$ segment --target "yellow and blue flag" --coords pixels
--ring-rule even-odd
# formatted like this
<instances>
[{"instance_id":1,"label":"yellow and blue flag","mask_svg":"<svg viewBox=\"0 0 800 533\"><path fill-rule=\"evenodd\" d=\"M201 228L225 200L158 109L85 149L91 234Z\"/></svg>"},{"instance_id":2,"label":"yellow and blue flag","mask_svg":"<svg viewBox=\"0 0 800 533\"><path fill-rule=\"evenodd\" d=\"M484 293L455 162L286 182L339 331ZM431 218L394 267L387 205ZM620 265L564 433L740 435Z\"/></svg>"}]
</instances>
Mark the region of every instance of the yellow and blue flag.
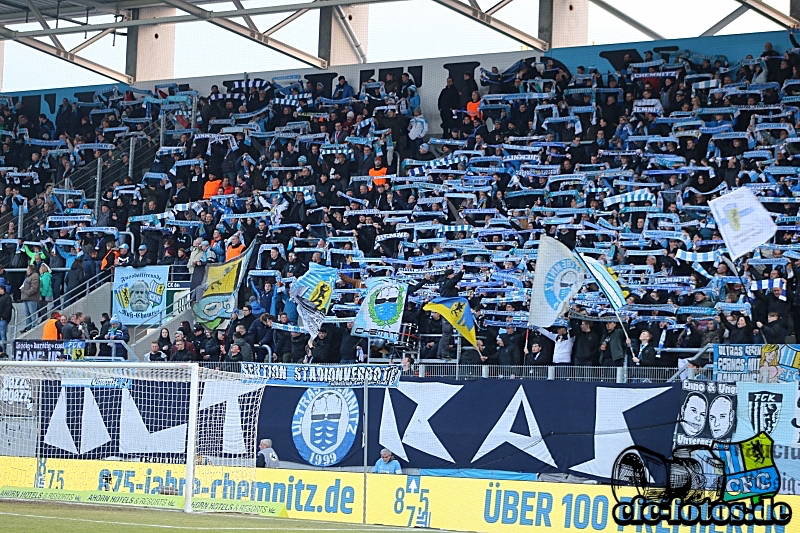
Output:
<instances>
[{"instance_id":1,"label":"yellow and blue flag","mask_svg":"<svg viewBox=\"0 0 800 533\"><path fill-rule=\"evenodd\" d=\"M472 345L478 349L477 342L476 326L473 314L467 299L463 297L451 297L447 298L438 298L431 301L423 307L424 310L438 313L454 327L458 333L462 336Z\"/></svg>"},{"instance_id":2,"label":"yellow and blue flag","mask_svg":"<svg viewBox=\"0 0 800 533\"><path fill-rule=\"evenodd\" d=\"M250 246L247 251L236 258L221 264L209 264L206 268L203 282L198 289L199 299L192 307L197 322L209 329L216 329L223 322L231 317L233 311L236 307L239 288L247 270L248 261L254 247Z\"/></svg>"},{"instance_id":3,"label":"yellow and blue flag","mask_svg":"<svg viewBox=\"0 0 800 533\"><path fill-rule=\"evenodd\" d=\"M297 305L298 313L303 321L303 325L315 338L319 331L330 306L332 294L338 274L337 269L320 265L316 263L310 263L308 272L294 281L290 290L290 295Z\"/></svg>"}]
</instances>

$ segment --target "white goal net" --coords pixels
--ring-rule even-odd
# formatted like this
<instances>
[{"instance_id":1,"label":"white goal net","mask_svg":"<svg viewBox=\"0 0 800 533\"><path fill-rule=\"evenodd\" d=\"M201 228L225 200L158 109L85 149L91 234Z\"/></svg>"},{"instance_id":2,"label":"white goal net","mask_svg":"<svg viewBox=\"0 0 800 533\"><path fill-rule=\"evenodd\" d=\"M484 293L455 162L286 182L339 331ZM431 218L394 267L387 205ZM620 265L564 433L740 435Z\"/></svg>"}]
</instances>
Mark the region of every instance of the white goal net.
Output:
<instances>
[{"instance_id":1,"label":"white goal net","mask_svg":"<svg viewBox=\"0 0 800 533\"><path fill-rule=\"evenodd\" d=\"M200 368L193 364L147 363L8 363L0 363L0 498L16 498L142 505L200 510L222 509L213 502L239 503L241 508L228 505L224 510L250 510L242 504L250 503L256 488L255 477L256 435L263 385L235 374Z\"/></svg>"}]
</instances>

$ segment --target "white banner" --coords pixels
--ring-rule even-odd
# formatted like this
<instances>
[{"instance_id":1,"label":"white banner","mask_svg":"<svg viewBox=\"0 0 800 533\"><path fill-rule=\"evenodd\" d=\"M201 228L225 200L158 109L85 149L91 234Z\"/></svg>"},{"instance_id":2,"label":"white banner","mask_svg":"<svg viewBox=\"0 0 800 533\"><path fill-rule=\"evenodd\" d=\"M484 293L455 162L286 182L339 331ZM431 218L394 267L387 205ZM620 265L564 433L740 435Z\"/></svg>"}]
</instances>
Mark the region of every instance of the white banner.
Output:
<instances>
[{"instance_id":1,"label":"white banner","mask_svg":"<svg viewBox=\"0 0 800 533\"><path fill-rule=\"evenodd\" d=\"M395 342L398 338L409 285L390 278L369 278L367 282L367 292L354 322L352 332L354 336L386 339Z\"/></svg>"},{"instance_id":2,"label":"white banner","mask_svg":"<svg viewBox=\"0 0 800 533\"><path fill-rule=\"evenodd\" d=\"M750 189L742 187L730 193L709 202L709 207L732 258L736 259L752 251L770 240L777 230L777 226L767 211Z\"/></svg>"},{"instance_id":3,"label":"white banner","mask_svg":"<svg viewBox=\"0 0 800 533\"><path fill-rule=\"evenodd\" d=\"M129 326L137 325L147 322L163 313L166 309L166 290L169 278L169 266L150 266L142 268L122 267L116 269L113 288L113 314L119 318L122 324Z\"/></svg>"},{"instance_id":4,"label":"white banner","mask_svg":"<svg viewBox=\"0 0 800 533\"><path fill-rule=\"evenodd\" d=\"M528 323L535 326L549 327L562 315L566 312L570 299L576 295L583 284L584 276L584 271L567 246L552 238L542 235L537 260Z\"/></svg>"}]
</instances>

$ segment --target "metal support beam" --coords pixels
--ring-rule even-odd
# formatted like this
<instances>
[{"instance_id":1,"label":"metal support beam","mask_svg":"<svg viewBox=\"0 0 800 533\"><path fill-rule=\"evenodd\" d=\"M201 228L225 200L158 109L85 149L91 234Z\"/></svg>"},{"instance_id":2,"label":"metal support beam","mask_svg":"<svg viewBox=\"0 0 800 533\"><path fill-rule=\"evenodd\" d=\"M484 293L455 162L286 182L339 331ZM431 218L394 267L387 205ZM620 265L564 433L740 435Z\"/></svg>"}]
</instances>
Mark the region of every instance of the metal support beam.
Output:
<instances>
[{"instance_id":1,"label":"metal support beam","mask_svg":"<svg viewBox=\"0 0 800 533\"><path fill-rule=\"evenodd\" d=\"M478 0L468 0L470 6L477 10L482 11L477 1Z\"/></svg>"},{"instance_id":2,"label":"metal support beam","mask_svg":"<svg viewBox=\"0 0 800 533\"><path fill-rule=\"evenodd\" d=\"M337 5L335 8L337 20L348 39L351 46L359 58L361 63L367 63L367 56L363 49L358 37L342 7Z\"/></svg>"},{"instance_id":3,"label":"metal support beam","mask_svg":"<svg viewBox=\"0 0 800 533\"><path fill-rule=\"evenodd\" d=\"M800 21L759 0L736 0L740 3L747 6L763 16L788 29L794 28L800 26Z\"/></svg>"},{"instance_id":4,"label":"metal support beam","mask_svg":"<svg viewBox=\"0 0 800 533\"><path fill-rule=\"evenodd\" d=\"M635 19L627 15L623 12L615 8L602 0L588 0L615 17L654 40L664 40L665 37L646 26Z\"/></svg>"},{"instance_id":5,"label":"metal support beam","mask_svg":"<svg viewBox=\"0 0 800 533\"><path fill-rule=\"evenodd\" d=\"M259 30L257 26L249 15L244 15L243 18L247 26L252 30L258 32ZM241 0L231 0L237 9L245 9L241 1Z\"/></svg>"},{"instance_id":6,"label":"metal support beam","mask_svg":"<svg viewBox=\"0 0 800 533\"><path fill-rule=\"evenodd\" d=\"M116 71L104 66L83 58L73 53L49 45L30 37L19 37L14 40L22 44L71 63L122 83L131 84L135 81L133 77ZM7 28L0 28L0 32L8 32Z\"/></svg>"},{"instance_id":7,"label":"metal support beam","mask_svg":"<svg viewBox=\"0 0 800 533\"><path fill-rule=\"evenodd\" d=\"M727 15L699 36L703 37L708 36L713 36L733 22L749 10L748 5L741 5L736 9Z\"/></svg>"},{"instance_id":8,"label":"metal support beam","mask_svg":"<svg viewBox=\"0 0 800 533\"><path fill-rule=\"evenodd\" d=\"M190 14L200 20L207 20L213 24L279 52L312 66L321 69L327 68L327 61L264 35L257 31L254 31L238 24L226 18L209 18L210 12L181 0L165 0L166 3Z\"/></svg>"},{"instance_id":9,"label":"metal support beam","mask_svg":"<svg viewBox=\"0 0 800 533\"><path fill-rule=\"evenodd\" d=\"M30 0L26 0L26 4L44 30L48 30L50 29L49 25L39 10L34 3ZM59 39L54 35L50 35L49 38L58 49L65 50Z\"/></svg>"},{"instance_id":10,"label":"metal support beam","mask_svg":"<svg viewBox=\"0 0 800 533\"><path fill-rule=\"evenodd\" d=\"M505 7L514 0L501 0L496 4L485 11L486 14L492 16L497 12Z\"/></svg>"},{"instance_id":11,"label":"metal support beam","mask_svg":"<svg viewBox=\"0 0 800 533\"><path fill-rule=\"evenodd\" d=\"M311 10L308 9L302 9L285 18L265 31L264 30L263 35L268 36L278 31L298 19L305 14Z\"/></svg>"},{"instance_id":12,"label":"metal support beam","mask_svg":"<svg viewBox=\"0 0 800 533\"><path fill-rule=\"evenodd\" d=\"M285 18L265 31L264 30L263 35L268 36L276 32L285 27L310 11L309 9L302 9Z\"/></svg>"},{"instance_id":13,"label":"metal support beam","mask_svg":"<svg viewBox=\"0 0 800 533\"><path fill-rule=\"evenodd\" d=\"M112 28L119 29L143 26L161 25L194 22L201 20L209 21L220 19L242 17L246 15L253 16L281 13L291 13L302 10L322 9L327 7L395 2L404 0L326 0L322 1L262 7L212 12L203 10L199 15L180 15L150 19L134 19L114 22L85 24L78 27L69 27L51 28L47 30L15 31L7 29L0 31L0 38L13 40L19 37L40 37L52 35L62 35L98 31ZM117 5L132 7L137 6L137 0L126 2L121 2ZM150 0L138 0L138 4L142 6L149 6L155 3ZM5 24L4 19L0 17L0 25ZM174 5L171 1L166 3Z\"/></svg>"},{"instance_id":14,"label":"metal support beam","mask_svg":"<svg viewBox=\"0 0 800 533\"><path fill-rule=\"evenodd\" d=\"M75 54L93 44L109 34L114 32L117 30L113 29L107 29L86 40L79 44L69 51L69 53Z\"/></svg>"},{"instance_id":15,"label":"metal support beam","mask_svg":"<svg viewBox=\"0 0 800 533\"><path fill-rule=\"evenodd\" d=\"M549 48L549 42L539 39L519 30L512 26L494 18L479 10L473 8L462 3L458 0L433 0L436 2L458 13L498 32L533 48L546 52Z\"/></svg>"}]
</instances>

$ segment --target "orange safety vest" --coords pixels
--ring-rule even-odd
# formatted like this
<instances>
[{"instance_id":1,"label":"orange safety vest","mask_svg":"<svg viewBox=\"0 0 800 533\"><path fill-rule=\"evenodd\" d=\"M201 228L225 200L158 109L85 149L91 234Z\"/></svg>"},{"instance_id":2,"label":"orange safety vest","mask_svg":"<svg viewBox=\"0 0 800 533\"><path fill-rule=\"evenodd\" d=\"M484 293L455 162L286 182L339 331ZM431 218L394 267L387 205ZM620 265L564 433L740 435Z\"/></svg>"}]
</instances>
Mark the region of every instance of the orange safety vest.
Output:
<instances>
[{"instance_id":1,"label":"orange safety vest","mask_svg":"<svg viewBox=\"0 0 800 533\"><path fill-rule=\"evenodd\" d=\"M466 107L469 114L473 117L477 116L482 119L482 113L479 112L479 108L480 102L473 102L468 102Z\"/></svg>"},{"instance_id":2,"label":"orange safety vest","mask_svg":"<svg viewBox=\"0 0 800 533\"><path fill-rule=\"evenodd\" d=\"M42 340L59 340L59 335L58 330L56 324L59 320L52 318L46 321L43 327Z\"/></svg>"},{"instance_id":3,"label":"orange safety vest","mask_svg":"<svg viewBox=\"0 0 800 533\"><path fill-rule=\"evenodd\" d=\"M387 179L383 177L387 174L388 168L384 167L377 169L373 167L368 172L369 176L373 176L373 185L377 186L380 185L384 185L387 183Z\"/></svg>"},{"instance_id":4,"label":"orange safety vest","mask_svg":"<svg viewBox=\"0 0 800 533\"><path fill-rule=\"evenodd\" d=\"M242 253L245 247L241 242L239 245L235 247L231 245L226 249L226 253L225 257L226 261L228 261L237 257Z\"/></svg>"},{"instance_id":5,"label":"orange safety vest","mask_svg":"<svg viewBox=\"0 0 800 533\"><path fill-rule=\"evenodd\" d=\"M218 195L218 190L222 183L222 179L212 180L206 182L204 186L203 199L208 200L213 196Z\"/></svg>"}]
</instances>

